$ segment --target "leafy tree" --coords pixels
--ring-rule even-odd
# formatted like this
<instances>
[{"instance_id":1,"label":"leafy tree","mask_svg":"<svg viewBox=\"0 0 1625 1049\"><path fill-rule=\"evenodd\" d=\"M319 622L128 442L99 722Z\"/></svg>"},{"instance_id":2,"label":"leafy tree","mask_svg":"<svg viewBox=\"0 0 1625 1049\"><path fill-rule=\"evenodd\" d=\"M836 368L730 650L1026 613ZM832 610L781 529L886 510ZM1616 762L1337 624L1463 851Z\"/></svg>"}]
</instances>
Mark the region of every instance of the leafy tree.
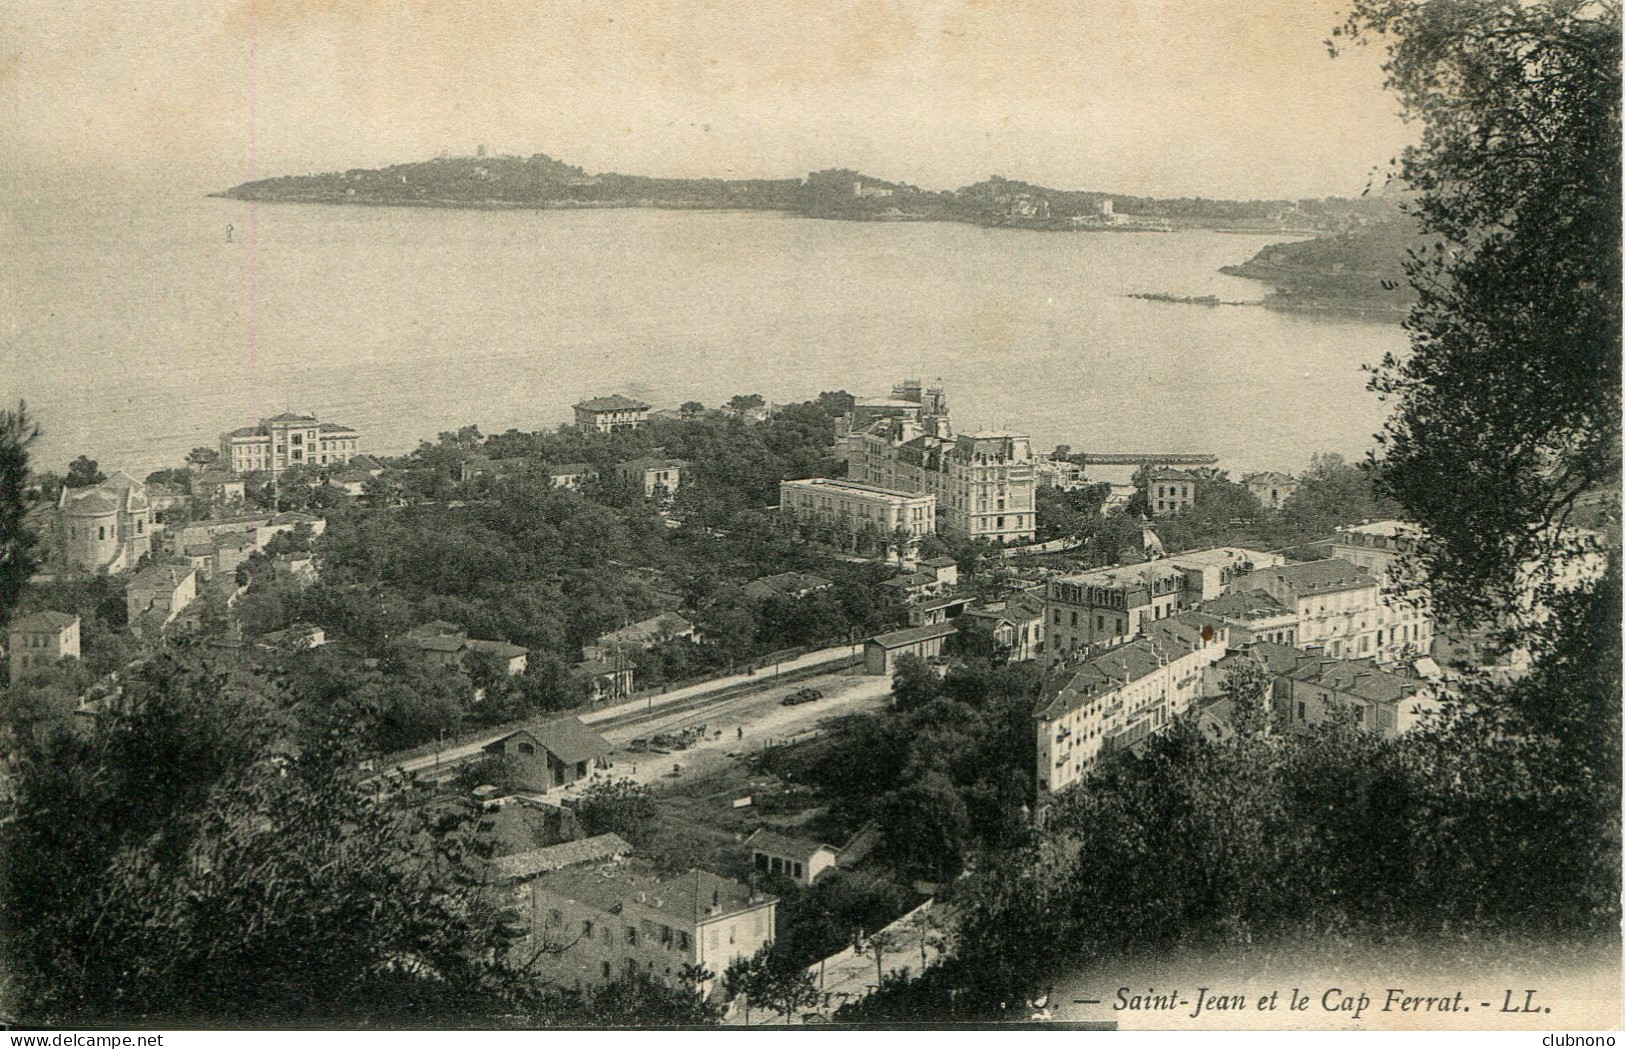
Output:
<instances>
[{"instance_id":1,"label":"leafy tree","mask_svg":"<svg viewBox=\"0 0 1625 1049\"><path fill-rule=\"evenodd\" d=\"M745 995L751 1003L772 1008L780 1012L787 1024L797 1009L814 1005L819 997L814 977L802 966L794 964L773 950L772 945L766 945L750 958L738 958L731 962L723 977L729 996Z\"/></svg>"},{"instance_id":2,"label":"leafy tree","mask_svg":"<svg viewBox=\"0 0 1625 1049\"><path fill-rule=\"evenodd\" d=\"M931 878L944 880L954 877L962 869L971 831L969 814L963 798L945 773L933 770L884 801L882 805L887 833L884 849L902 865Z\"/></svg>"},{"instance_id":3,"label":"leafy tree","mask_svg":"<svg viewBox=\"0 0 1625 1049\"><path fill-rule=\"evenodd\" d=\"M651 789L628 778L601 780L590 785L580 793L575 803L576 814L584 830L590 835L617 833L635 846L644 843L658 814Z\"/></svg>"},{"instance_id":4,"label":"leafy tree","mask_svg":"<svg viewBox=\"0 0 1625 1049\"><path fill-rule=\"evenodd\" d=\"M106 475L99 470L97 462L81 454L70 463L64 481L65 486L69 488L80 488L93 486L106 481Z\"/></svg>"},{"instance_id":5,"label":"leafy tree","mask_svg":"<svg viewBox=\"0 0 1625 1049\"><path fill-rule=\"evenodd\" d=\"M1270 729L1271 713L1269 705L1271 680L1263 665L1249 655L1235 660L1226 671L1221 687L1223 694L1233 704L1229 720L1237 733L1245 737L1252 737L1264 734Z\"/></svg>"},{"instance_id":6,"label":"leafy tree","mask_svg":"<svg viewBox=\"0 0 1625 1049\"><path fill-rule=\"evenodd\" d=\"M1419 555L1441 614L1463 623L1492 619L1516 595L1521 567L1560 550L1577 499L1618 480L1620 462L1621 32L1619 4L1586 0L1357 0L1337 39L1385 44L1387 81L1407 116L1423 125L1422 140L1404 155L1399 175L1418 193L1409 210L1432 245L1411 257L1405 269L1420 298L1409 316L1410 353L1385 357L1371 387L1397 404L1386 428L1384 486L1432 538Z\"/></svg>"},{"instance_id":7,"label":"leafy tree","mask_svg":"<svg viewBox=\"0 0 1625 1049\"><path fill-rule=\"evenodd\" d=\"M29 462L28 449L38 432L23 403L19 403L17 409L0 412L0 627L4 627L17 607L23 591L37 564L34 550L38 537L27 527Z\"/></svg>"},{"instance_id":8,"label":"leafy tree","mask_svg":"<svg viewBox=\"0 0 1625 1049\"><path fill-rule=\"evenodd\" d=\"M740 412L762 407L767 403L761 394L736 394L728 400L726 407L731 411Z\"/></svg>"},{"instance_id":9,"label":"leafy tree","mask_svg":"<svg viewBox=\"0 0 1625 1049\"><path fill-rule=\"evenodd\" d=\"M87 734L60 734L23 752L18 778L18 816L1 831L0 919L15 1008L24 1022L73 1025L366 1024L474 1023L515 1011L523 989L500 961L508 947L502 914L460 881L462 840L454 828L432 826L367 803L343 734L307 739L294 750L278 696L213 668L186 652L170 650L129 678L122 703Z\"/></svg>"},{"instance_id":10,"label":"leafy tree","mask_svg":"<svg viewBox=\"0 0 1625 1049\"><path fill-rule=\"evenodd\" d=\"M187 463L195 470L206 470L216 465L220 457L218 450L213 448L200 446L193 449L189 452L186 458Z\"/></svg>"},{"instance_id":11,"label":"leafy tree","mask_svg":"<svg viewBox=\"0 0 1625 1049\"><path fill-rule=\"evenodd\" d=\"M918 656L904 655L897 660L892 683L893 704L899 711L909 711L922 707L937 697L941 689L941 681L934 669Z\"/></svg>"}]
</instances>

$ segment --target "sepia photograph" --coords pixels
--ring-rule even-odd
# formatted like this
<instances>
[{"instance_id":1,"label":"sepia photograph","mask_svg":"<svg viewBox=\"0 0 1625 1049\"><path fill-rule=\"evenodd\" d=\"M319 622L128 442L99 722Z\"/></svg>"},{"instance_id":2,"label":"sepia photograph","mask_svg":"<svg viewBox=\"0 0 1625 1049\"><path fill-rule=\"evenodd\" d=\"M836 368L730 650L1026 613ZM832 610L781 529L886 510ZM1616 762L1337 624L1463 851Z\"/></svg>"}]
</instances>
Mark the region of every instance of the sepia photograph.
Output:
<instances>
[{"instance_id":1,"label":"sepia photograph","mask_svg":"<svg viewBox=\"0 0 1625 1049\"><path fill-rule=\"evenodd\" d=\"M731 1029L988 1032L1471 1032L1549 1047L1606 1046L1621 1029L1621 12L1619 0L651 0L0 0L0 1021L12 1046L167 1046L306 1031L319 1044L432 1044L423 1032L585 1030L700 1041Z\"/></svg>"}]
</instances>

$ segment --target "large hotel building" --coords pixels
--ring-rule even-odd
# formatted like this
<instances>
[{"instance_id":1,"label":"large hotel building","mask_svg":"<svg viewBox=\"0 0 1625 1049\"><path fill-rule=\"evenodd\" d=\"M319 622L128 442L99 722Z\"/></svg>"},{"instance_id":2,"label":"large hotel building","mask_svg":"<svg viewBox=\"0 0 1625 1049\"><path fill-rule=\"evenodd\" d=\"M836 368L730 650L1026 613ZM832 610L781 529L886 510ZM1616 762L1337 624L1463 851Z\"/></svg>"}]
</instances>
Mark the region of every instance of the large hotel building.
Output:
<instances>
[{"instance_id":1,"label":"large hotel building","mask_svg":"<svg viewBox=\"0 0 1625 1049\"><path fill-rule=\"evenodd\" d=\"M1031 542L1036 536L1036 473L1030 438L1026 434L992 431L953 435L945 395L940 386L925 388L915 379L894 386L891 397L857 402L837 433L836 452L845 458L850 481L897 490L935 495L943 533L1007 544Z\"/></svg>"},{"instance_id":2,"label":"large hotel building","mask_svg":"<svg viewBox=\"0 0 1625 1049\"><path fill-rule=\"evenodd\" d=\"M220 447L222 465L237 474L263 472L274 476L291 466L319 466L342 465L359 453L359 433L349 426L328 422L321 422L314 416L286 412L252 426L240 428L222 435Z\"/></svg>"}]
</instances>

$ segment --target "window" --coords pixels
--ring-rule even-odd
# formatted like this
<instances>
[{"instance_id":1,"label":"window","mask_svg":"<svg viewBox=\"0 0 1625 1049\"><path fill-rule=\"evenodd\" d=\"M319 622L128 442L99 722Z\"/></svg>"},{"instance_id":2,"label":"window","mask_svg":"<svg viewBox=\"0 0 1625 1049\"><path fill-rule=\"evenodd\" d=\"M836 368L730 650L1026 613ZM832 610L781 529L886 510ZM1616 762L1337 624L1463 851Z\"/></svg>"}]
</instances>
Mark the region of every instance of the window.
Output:
<instances>
[{"instance_id":1,"label":"window","mask_svg":"<svg viewBox=\"0 0 1625 1049\"><path fill-rule=\"evenodd\" d=\"M1306 707L1304 702L1300 701L1297 706L1298 719L1302 721L1306 719Z\"/></svg>"},{"instance_id":2,"label":"window","mask_svg":"<svg viewBox=\"0 0 1625 1049\"><path fill-rule=\"evenodd\" d=\"M561 912L557 910L550 910L548 917L548 925L557 926L562 924L563 920Z\"/></svg>"},{"instance_id":3,"label":"window","mask_svg":"<svg viewBox=\"0 0 1625 1049\"><path fill-rule=\"evenodd\" d=\"M627 926L625 931L626 933L626 939L625 941L628 946L636 946L638 933L636 928L632 926Z\"/></svg>"},{"instance_id":4,"label":"window","mask_svg":"<svg viewBox=\"0 0 1625 1049\"><path fill-rule=\"evenodd\" d=\"M582 937L589 940L593 937L594 925L591 920L584 920L582 924Z\"/></svg>"},{"instance_id":5,"label":"window","mask_svg":"<svg viewBox=\"0 0 1625 1049\"><path fill-rule=\"evenodd\" d=\"M106 526L98 526L98 540L106 540Z\"/></svg>"},{"instance_id":6,"label":"window","mask_svg":"<svg viewBox=\"0 0 1625 1049\"><path fill-rule=\"evenodd\" d=\"M793 874L795 878L800 879L803 875L803 865L798 862L793 864L794 869Z\"/></svg>"},{"instance_id":7,"label":"window","mask_svg":"<svg viewBox=\"0 0 1625 1049\"><path fill-rule=\"evenodd\" d=\"M602 972L604 980L611 979L613 975L611 962L607 960L602 962Z\"/></svg>"},{"instance_id":8,"label":"window","mask_svg":"<svg viewBox=\"0 0 1625 1049\"><path fill-rule=\"evenodd\" d=\"M1079 625L1078 614L1075 610L1071 614L1071 626L1076 627Z\"/></svg>"},{"instance_id":9,"label":"window","mask_svg":"<svg viewBox=\"0 0 1625 1049\"><path fill-rule=\"evenodd\" d=\"M783 871L783 861L777 857L771 859L771 873L776 874L781 874Z\"/></svg>"},{"instance_id":10,"label":"window","mask_svg":"<svg viewBox=\"0 0 1625 1049\"><path fill-rule=\"evenodd\" d=\"M683 951L688 951L691 947L691 940L689 934L683 931L678 931L677 938L678 948Z\"/></svg>"},{"instance_id":11,"label":"window","mask_svg":"<svg viewBox=\"0 0 1625 1049\"><path fill-rule=\"evenodd\" d=\"M517 746L520 754L527 755L534 755L535 749L533 745L527 742L519 742Z\"/></svg>"}]
</instances>

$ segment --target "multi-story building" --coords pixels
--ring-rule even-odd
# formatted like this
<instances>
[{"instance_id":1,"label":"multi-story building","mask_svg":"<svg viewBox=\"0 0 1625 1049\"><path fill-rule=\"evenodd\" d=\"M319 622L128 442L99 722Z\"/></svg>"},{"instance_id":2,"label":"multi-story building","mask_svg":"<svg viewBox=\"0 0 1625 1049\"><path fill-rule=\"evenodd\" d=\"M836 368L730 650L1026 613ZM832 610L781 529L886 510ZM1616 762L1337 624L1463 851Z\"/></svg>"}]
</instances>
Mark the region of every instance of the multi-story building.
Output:
<instances>
[{"instance_id":1,"label":"multi-story building","mask_svg":"<svg viewBox=\"0 0 1625 1049\"><path fill-rule=\"evenodd\" d=\"M9 650L10 680L14 685L27 672L52 665L64 658L80 659L80 620L78 616L52 611L43 611L16 618L9 626Z\"/></svg>"},{"instance_id":2,"label":"multi-story building","mask_svg":"<svg viewBox=\"0 0 1625 1049\"><path fill-rule=\"evenodd\" d=\"M683 475L689 464L682 460L662 458L644 458L621 463L616 466L617 475L625 482L642 488L645 498L668 502L674 499L682 481Z\"/></svg>"},{"instance_id":3,"label":"multi-story building","mask_svg":"<svg viewBox=\"0 0 1625 1049\"><path fill-rule=\"evenodd\" d=\"M1068 652L1103 644L1118 644L1143 632L1148 625L1229 593L1260 569L1283 562L1279 555L1230 547L1182 553L1139 564L1114 566L1049 580L1046 587L1047 629L1047 656L1052 663L1065 657Z\"/></svg>"},{"instance_id":4,"label":"multi-story building","mask_svg":"<svg viewBox=\"0 0 1625 1049\"><path fill-rule=\"evenodd\" d=\"M976 628L990 636L996 648L1008 661L1015 662L1036 659L1044 653L1046 629L1045 605L1041 594L1019 593L1007 599L967 609L959 615L961 629Z\"/></svg>"},{"instance_id":5,"label":"multi-story building","mask_svg":"<svg viewBox=\"0 0 1625 1049\"><path fill-rule=\"evenodd\" d=\"M935 533L937 500L934 495L839 479L811 478L780 482L780 510L783 515L800 525L830 529L833 539L851 539L857 547L868 547L891 560L910 562L916 560L919 546L924 537Z\"/></svg>"},{"instance_id":6,"label":"multi-story building","mask_svg":"<svg viewBox=\"0 0 1625 1049\"><path fill-rule=\"evenodd\" d=\"M599 475L597 467L590 463L577 462L554 465L546 469L551 487L578 490L584 485L598 479Z\"/></svg>"},{"instance_id":7,"label":"multi-story building","mask_svg":"<svg viewBox=\"0 0 1625 1049\"><path fill-rule=\"evenodd\" d=\"M132 627L149 636L171 623L197 596L198 573L188 564L158 564L144 569L129 581L126 591L127 618Z\"/></svg>"},{"instance_id":8,"label":"multi-story building","mask_svg":"<svg viewBox=\"0 0 1625 1049\"><path fill-rule=\"evenodd\" d=\"M116 472L100 484L83 488L63 488L59 495L54 526L60 558L68 565L88 571L118 573L133 567L152 547L152 512L145 486L122 472Z\"/></svg>"},{"instance_id":9,"label":"multi-story building","mask_svg":"<svg viewBox=\"0 0 1625 1049\"><path fill-rule=\"evenodd\" d=\"M261 421L255 426L243 427L220 435L221 464L236 474L263 472L275 477L291 466L331 466L344 464L359 453L360 433L347 425L320 421L314 416L289 411Z\"/></svg>"},{"instance_id":10,"label":"multi-story building","mask_svg":"<svg viewBox=\"0 0 1625 1049\"><path fill-rule=\"evenodd\" d=\"M515 885L512 901L529 933L516 949L541 979L561 986L592 987L615 979L640 975L676 986L686 965L701 966L715 977L701 989L707 994L720 988L720 976L735 959L750 957L774 939L777 899L734 880L696 869L677 876L662 876L632 860L544 871Z\"/></svg>"},{"instance_id":11,"label":"multi-story building","mask_svg":"<svg viewBox=\"0 0 1625 1049\"><path fill-rule=\"evenodd\" d=\"M1415 593L1385 593L1382 581L1368 570L1338 558L1262 568L1242 578L1239 588L1263 590L1297 616L1297 646L1338 658L1370 657L1385 665L1428 653L1433 641L1433 627L1424 597Z\"/></svg>"},{"instance_id":12,"label":"multi-story building","mask_svg":"<svg viewBox=\"0 0 1625 1049\"><path fill-rule=\"evenodd\" d=\"M1040 793L1060 791L1083 779L1111 749L1131 746L1164 728L1196 702L1203 692L1204 669L1225 656L1229 638L1222 622L1196 611L1153 623L1146 635L1101 653L1064 672L1060 686L1041 703L1036 714L1037 784Z\"/></svg>"},{"instance_id":13,"label":"multi-story building","mask_svg":"<svg viewBox=\"0 0 1625 1049\"><path fill-rule=\"evenodd\" d=\"M1198 477L1187 471L1169 468L1154 468L1147 471L1145 478L1147 504L1152 514L1170 514L1188 511L1195 506Z\"/></svg>"},{"instance_id":14,"label":"multi-story building","mask_svg":"<svg viewBox=\"0 0 1625 1049\"><path fill-rule=\"evenodd\" d=\"M1427 714L1440 709L1430 682L1382 670L1369 659L1347 660L1312 658L1301 660L1282 676L1288 688L1274 691L1276 725L1289 730L1308 731L1344 710L1350 713L1356 726L1389 738L1416 727Z\"/></svg>"},{"instance_id":15,"label":"multi-story building","mask_svg":"<svg viewBox=\"0 0 1625 1049\"><path fill-rule=\"evenodd\" d=\"M902 491L936 495L943 533L1007 544L1031 541L1036 535L1036 462L1028 435L997 430L954 436L942 387L924 388L912 379L894 387L891 398L859 402L837 430L836 454L845 459L851 481Z\"/></svg>"},{"instance_id":16,"label":"multi-story building","mask_svg":"<svg viewBox=\"0 0 1625 1049\"><path fill-rule=\"evenodd\" d=\"M584 400L573 406L576 427L582 431L607 433L631 431L641 427L647 420L650 404L618 394Z\"/></svg>"},{"instance_id":17,"label":"multi-story building","mask_svg":"<svg viewBox=\"0 0 1625 1049\"><path fill-rule=\"evenodd\" d=\"M1252 494L1257 498L1262 506L1267 509L1280 509L1296 490L1300 482L1291 475L1273 471L1267 471L1244 476L1241 483Z\"/></svg>"},{"instance_id":18,"label":"multi-story building","mask_svg":"<svg viewBox=\"0 0 1625 1049\"><path fill-rule=\"evenodd\" d=\"M1297 642L1298 615L1264 590L1251 590L1232 593L1201 604L1201 611L1220 619L1227 625L1232 643L1238 649L1258 643L1269 643L1293 647Z\"/></svg>"}]
</instances>

